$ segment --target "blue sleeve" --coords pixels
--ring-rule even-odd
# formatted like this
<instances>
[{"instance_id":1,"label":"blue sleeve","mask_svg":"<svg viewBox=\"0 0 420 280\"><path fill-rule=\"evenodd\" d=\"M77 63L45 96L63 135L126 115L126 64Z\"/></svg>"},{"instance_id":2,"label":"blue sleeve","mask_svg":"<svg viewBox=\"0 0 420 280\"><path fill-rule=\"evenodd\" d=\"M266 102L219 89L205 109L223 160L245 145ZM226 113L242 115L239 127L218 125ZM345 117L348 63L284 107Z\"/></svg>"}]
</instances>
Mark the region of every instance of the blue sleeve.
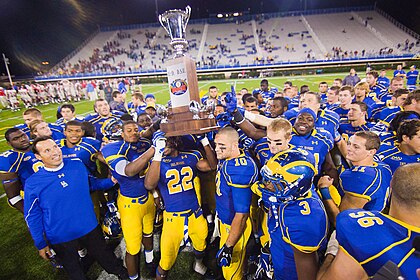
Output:
<instances>
[{"instance_id":1,"label":"blue sleeve","mask_svg":"<svg viewBox=\"0 0 420 280\"><path fill-rule=\"evenodd\" d=\"M248 187L254 183L257 179L258 174L258 170L253 160L245 156L240 157L229 160L229 163L225 165L224 173L226 177L226 180L229 186L240 188L244 188Z\"/></svg>"},{"instance_id":2,"label":"blue sleeve","mask_svg":"<svg viewBox=\"0 0 420 280\"><path fill-rule=\"evenodd\" d=\"M370 201L372 196L380 185L381 175L379 169L371 167L367 167L355 166L351 170L347 170L340 175L340 180L344 191L358 197L364 198Z\"/></svg>"},{"instance_id":3,"label":"blue sleeve","mask_svg":"<svg viewBox=\"0 0 420 280\"><path fill-rule=\"evenodd\" d=\"M97 178L91 175L89 175L89 186L91 191L102 190L106 190L111 188L115 185L114 184L110 178L107 178L103 179Z\"/></svg>"},{"instance_id":4,"label":"blue sleeve","mask_svg":"<svg viewBox=\"0 0 420 280\"><path fill-rule=\"evenodd\" d=\"M17 167L19 166L18 161L19 163L20 154L10 150L0 154L0 172L2 173L17 172Z\"/></svg>"},{"instance_id":5,"label":"blue sleeve","mask_svg":"<svg viewBox=\"0 0 420 280\"><path fill-rule=\"evenodd\" d=\"M244 188L240 188L232 187L232 192L234 207L235 212L238 213L248 213L250 212L250 208L252 197L252 192L250 187Z\"/></svg>"},{"instance_id":6,"label":"blue sleeve","mask_svg":"<svg viewBox=\"0 0 420 280\"><path fill-rule=\"evenodd\" d=\"M25 221L27 225L33 239L34 243L38 250L46 247L47 243L44 237L44 226L42 216L42 211L39 205L39 201L37 195L33 190L33 187L31 187L29 182L27 182L25 190L24 209L24 213Z\"/></svg>"}]
</instances>

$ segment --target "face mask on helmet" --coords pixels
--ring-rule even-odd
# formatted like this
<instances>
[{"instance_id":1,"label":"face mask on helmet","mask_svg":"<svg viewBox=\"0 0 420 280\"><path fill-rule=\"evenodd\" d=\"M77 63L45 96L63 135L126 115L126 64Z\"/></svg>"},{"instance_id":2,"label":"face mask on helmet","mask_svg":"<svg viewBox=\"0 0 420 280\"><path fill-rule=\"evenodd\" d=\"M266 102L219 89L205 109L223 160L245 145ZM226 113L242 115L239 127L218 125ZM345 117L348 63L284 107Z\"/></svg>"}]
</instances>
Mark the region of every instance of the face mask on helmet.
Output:
<instances>
[{"instance_id":1,"label":"face mask on helmet","mask_svg":"<svg viewBox=\"0 0 420 280\"><path fill-rule=\"evenodd\" d=\"M102 134L107 138L110 140L119 140L123 138L121 138L122 132L122 127L123 123L120 119L112 118L105 121L102 126Z\"/></svg>"},{"instance_id":2,"label":"face mask on helmet","mask_svg":"<svg viewBox=\"0 0 420 280\"><path fill-rule=\"evenodd\" d=\"M261 170L262 182L264 186L261 191L270 196L274 196L270 202L294 200L307 194L312 185L313 178L316 173L314 166L314 160L307 151L300 150L289 150L276 155L266 163Z\"/></svg>"}]
</instances>

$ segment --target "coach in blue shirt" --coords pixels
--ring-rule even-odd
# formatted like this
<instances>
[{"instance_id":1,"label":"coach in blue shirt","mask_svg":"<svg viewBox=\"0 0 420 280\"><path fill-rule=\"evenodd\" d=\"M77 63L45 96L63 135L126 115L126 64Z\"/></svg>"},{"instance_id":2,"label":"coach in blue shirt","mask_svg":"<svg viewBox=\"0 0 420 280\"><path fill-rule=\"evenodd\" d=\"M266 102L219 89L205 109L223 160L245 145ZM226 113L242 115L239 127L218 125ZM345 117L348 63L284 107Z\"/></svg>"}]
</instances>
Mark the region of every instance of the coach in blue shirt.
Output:
<instances>
[{"instance_id":1,"label":"coach in blue shirt","mask_svg":"<svg viewBox=\"0 0 420 280\"><path fill-rule=\"evenodd\" d=\"M86 279L77 251L80 246L87 248L88 252L108 273L115 274L123 278L128 278L127 272L120 262L106 245L104 240L94 212L93 204L89 195L91 190L107 189L113 186L114 182L110 179L98 179L90 176L84 164L79 159L69 159L63 160L61 150L55 142L49 137L41 137L34 140L33 151L36 157L44 163L44 167L30 177L25 188L25 195L24 210L25 220L41 257L47 260L52 256L50 246L54 249L58 262L62 264L71 279Z\"/></svg>"}]
</instances>

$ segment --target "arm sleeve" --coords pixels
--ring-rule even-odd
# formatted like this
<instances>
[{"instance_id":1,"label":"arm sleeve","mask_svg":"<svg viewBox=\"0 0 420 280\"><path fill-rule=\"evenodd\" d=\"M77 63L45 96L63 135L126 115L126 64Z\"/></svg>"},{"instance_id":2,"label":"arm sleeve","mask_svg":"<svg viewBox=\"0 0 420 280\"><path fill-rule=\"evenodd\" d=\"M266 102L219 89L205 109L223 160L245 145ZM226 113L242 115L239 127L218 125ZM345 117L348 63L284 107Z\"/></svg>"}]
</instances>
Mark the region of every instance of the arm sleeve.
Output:
<instances>
[{"instance_id":1,"label":"arm sleeve","mask_svg":"<svg viewBox=\"0 0 420 280\"><path fill-rule=\"evenodd\" d=\"M95 176L89 175L89 186L91 191L102 190L106 190L112 188L114 185L113 181L109 178L102 179L94 177Z\"/></svg>"},{"instance_id":2,"label":"arm sleeve","mask_svg":"<svg viewBox=\"0 0 420 280\"><path fill-rule=\"evenodd\" d=\"M37 195L32 191L30 186L27 185L25 193L24 206L24 213L25 221L32 236L34 243L38 250L39 250L47 246L47 244L44 238L44 228L42 216L42 211L39 205L39 201Z\"/></svg>"}]
</instances>

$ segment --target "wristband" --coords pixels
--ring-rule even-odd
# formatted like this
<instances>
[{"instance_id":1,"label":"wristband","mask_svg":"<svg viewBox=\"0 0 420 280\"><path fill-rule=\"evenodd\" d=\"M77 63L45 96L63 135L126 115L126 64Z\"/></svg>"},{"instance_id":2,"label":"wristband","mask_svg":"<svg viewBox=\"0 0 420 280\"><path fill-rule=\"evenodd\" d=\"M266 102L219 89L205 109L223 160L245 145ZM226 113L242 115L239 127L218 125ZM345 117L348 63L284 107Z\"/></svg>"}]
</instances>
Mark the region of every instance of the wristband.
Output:
<instances>
[{"instance_id":1,"label":"wristband","mask_svg":"<svg viewBox=\"0 0 420 280\"><path fill-rule=\"evenodd\" d=\"M207 137L204 137L204 138L200 140L200 141L203 146L203 147L209 145L209 141Z\"/></svg>"},{"instance_id":2,"label":"wristband","mask_svg":"<svg viewBox=\"0 0 420 280\"><path fill-rule=\"evenodd\" d=\"M9 203L13 206L19 202L20 201L24 199L19 195L16 196L12 197L14 198L9 199Z\"/></svg>"},{"instance_id":3,"label":"wristband","mask_svg":"<svg viewBox=\"0 0 420 280\"><path fill-rule=\"evenodd\" d=\"M328 186L327 188L320 188L319 190L321 194L322 200L325 200L332 199L329 191L329 190Z\"/></svg>"},{"instance_id":4,"label":"wristband","mask_svg":"<svg viewBox=\"0 0 420 280\"><path fill-rule=\"evenodd\" d=\"M249 121L254 122L256 118L256 114L252 113L248 111L245 111L244 113L244 117L249 120Z\"/></svg>"},{"instance_id":5,"label":"wristband","mask_svg":"<svg viewBox=\"0 0 420 280\"><path fill-rule=\"evenodd\" d=\"M234 120L236 124L241 124L245 119L244 117L239 110L236 110L233 115Z\"/></svg>"},{"instance_id":6,"label":"wristband","mask_svg":"<svg viewBox=\"0 0 420 280\"><path fill-rule=\"evenodd\" d=\"M153 190L152 194L154 198L158 198L159 196L158 192L155 190Z\"/></svg>"}]
</instances>

